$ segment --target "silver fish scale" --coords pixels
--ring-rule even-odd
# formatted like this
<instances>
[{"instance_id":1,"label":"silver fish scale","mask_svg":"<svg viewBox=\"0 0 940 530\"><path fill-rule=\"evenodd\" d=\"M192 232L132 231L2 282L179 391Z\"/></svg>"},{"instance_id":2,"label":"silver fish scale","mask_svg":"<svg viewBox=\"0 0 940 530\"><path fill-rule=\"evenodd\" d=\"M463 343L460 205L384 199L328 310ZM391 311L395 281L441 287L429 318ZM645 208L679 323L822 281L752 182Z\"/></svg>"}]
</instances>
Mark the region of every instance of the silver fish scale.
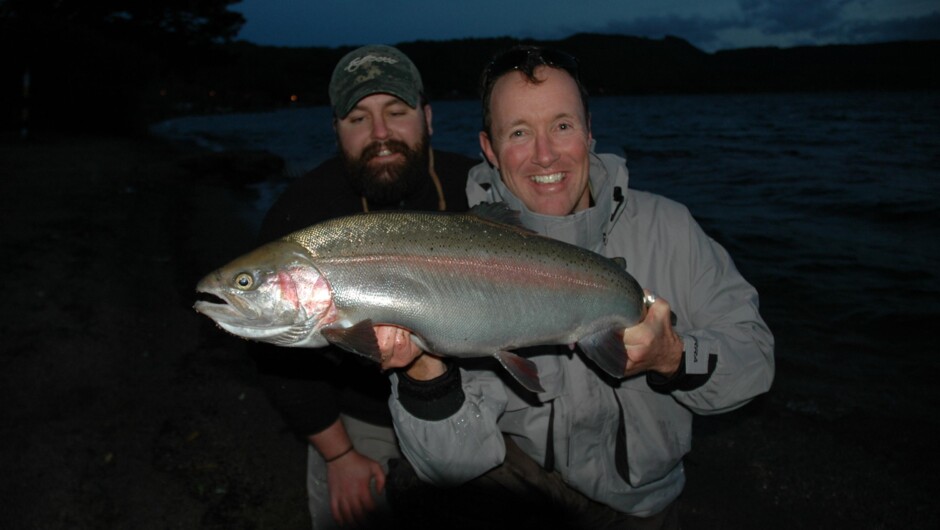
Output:
<instances>
[{"instance_id":1,"label":"silver fish scale","mask_svg":"<svg viewBox=\"0 0 940 530\"><path fill-rule=\"evenodd\" d=\"M341 318L353 323L366 319L412 329L436 353L457 356L477 356L530 345L572 343L594 332L631 326L642 318L642 290L633 278L610 259L583 249L470 214L448 214L420 212L380 212L333 219L285 237L300 244L312 254L313 261L332 287L335 305Z\"/></svg>"}]
</instances>

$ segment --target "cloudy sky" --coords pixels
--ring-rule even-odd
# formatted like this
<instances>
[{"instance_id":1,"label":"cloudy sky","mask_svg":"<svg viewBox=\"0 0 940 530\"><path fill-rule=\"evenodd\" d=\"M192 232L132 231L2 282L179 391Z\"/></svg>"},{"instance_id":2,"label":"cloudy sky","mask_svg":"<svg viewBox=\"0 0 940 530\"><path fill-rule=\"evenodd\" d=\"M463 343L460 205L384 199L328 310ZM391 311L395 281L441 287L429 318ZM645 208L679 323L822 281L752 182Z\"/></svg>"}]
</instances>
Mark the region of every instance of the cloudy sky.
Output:
<instances>
[{"instance_id":1,"label":"cloudy sky","mask_svg":"<svg viewBox=\"0 0 940 530\"><path fill-rule=\"evenodd\" d=\"M239 35L240 39L264 45L329 47L375 43L393 44L407 41L506 36L556 39L580 32L613 33L659 38L665 35L680 36L705 51L756 46L792 46L810 44L861 43L908 39L940 39L940 0L243 0L232 8L243 13L247 21Z\"/></svg>"}]
</instances>

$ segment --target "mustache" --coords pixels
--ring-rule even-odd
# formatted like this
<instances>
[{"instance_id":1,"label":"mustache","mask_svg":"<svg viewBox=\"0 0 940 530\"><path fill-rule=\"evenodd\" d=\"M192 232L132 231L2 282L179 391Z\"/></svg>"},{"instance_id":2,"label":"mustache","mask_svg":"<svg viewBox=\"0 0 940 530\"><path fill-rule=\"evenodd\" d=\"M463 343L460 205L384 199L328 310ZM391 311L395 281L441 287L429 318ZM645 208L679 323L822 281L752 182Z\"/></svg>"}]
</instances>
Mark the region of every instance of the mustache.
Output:
<instances>
[{"instance_id":1,"label":"mustache","mask_svg":"<svg viewBox=\"0 0 940 530\"><path fill-rule=\"evenodd\" d=\"M396 139L389 139L373 142L364 147L358 157L351 157L349 153L341 148L339 153L344 163L347 181L354 190L375 205L388 205L398 203L421 186L428 178L428 136L426 132L419 143L413 148L406 143ZM384 149L401 154L401 160L373 165L369 162Z\"/></svg>"},{"instance_id":2,"label":"mustache","mask_svg":"<svg viewBox=\"0 0 940 530\"><path fill-rule=\"evenodd\" d=\"M407 156L410 150L407 144L398 140L391 139L381 142L373 142L364 148L360 157L360 160L367 161L377 156L382 150L387 149L394 153L402 154Z\"/></svg>"}]
</instances>

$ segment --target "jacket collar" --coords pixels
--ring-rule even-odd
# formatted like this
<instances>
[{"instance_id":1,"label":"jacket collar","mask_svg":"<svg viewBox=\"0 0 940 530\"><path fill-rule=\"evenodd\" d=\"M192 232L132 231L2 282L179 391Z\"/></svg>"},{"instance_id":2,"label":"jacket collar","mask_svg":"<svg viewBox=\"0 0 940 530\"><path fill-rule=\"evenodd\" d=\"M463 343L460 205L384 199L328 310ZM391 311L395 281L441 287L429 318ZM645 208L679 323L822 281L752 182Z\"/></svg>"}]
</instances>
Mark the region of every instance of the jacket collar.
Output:
<instances>
[{"instance_id":1,"label":"jacket collar","mask_svg":"<svg viewBox=\"0 0 940 530\"><path fill-rule=\"evenodd\" d=\"M594 154L592 141L590 155L590 181L594 205L582 211L564 216L549 216L532 212L505 186L496 170L485 161L472 168L469 174L467 186L467 196L471 206L483 202L504 202L511 208L520 212L520 219L524 226L540 234L601 253L606 245L606 235L625 210L627 192L628 174L624 159L613 154Z\"/></svg>"}]
</instances>

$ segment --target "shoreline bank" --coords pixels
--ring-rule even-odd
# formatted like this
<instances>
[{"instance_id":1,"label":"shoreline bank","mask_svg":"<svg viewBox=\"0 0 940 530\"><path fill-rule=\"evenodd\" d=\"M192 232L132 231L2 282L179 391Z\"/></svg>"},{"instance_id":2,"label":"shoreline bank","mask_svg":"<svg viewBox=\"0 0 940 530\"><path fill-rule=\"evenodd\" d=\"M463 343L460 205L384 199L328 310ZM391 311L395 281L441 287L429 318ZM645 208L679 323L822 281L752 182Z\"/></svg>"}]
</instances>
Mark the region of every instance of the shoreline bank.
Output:
<instances>
[{"instance_id":1,"label":"shoreline bank","mask_svg":"<svg viewBox=\"0 0 940 530\"><path fill-rule=\"evenodd\" d=\"M5 340L0 359L0 452L5 473L0 492L5 500L0 517L10 528L309 528L304 481L305 446L290 434L264 396L242 342L223 333L191 309L196 279L254 245L254 234L238 215L253 200L251 193L193 175L184 165L200 153L147 138L39 136L27 141L0 140L0 233L11 273L0 326ZM770 393L737 412L696 420L692 452L686 459L688 482L681 506L683 525L690 528L930 528L939 518L929 495L938 464L931 455L937 441L932 373L906 374L911 386L897 385L903 373L872 380L866 373L834 369L822 376L789 356L790 337L778 334L778 377Z\"/></svg>"}]
</instances>

